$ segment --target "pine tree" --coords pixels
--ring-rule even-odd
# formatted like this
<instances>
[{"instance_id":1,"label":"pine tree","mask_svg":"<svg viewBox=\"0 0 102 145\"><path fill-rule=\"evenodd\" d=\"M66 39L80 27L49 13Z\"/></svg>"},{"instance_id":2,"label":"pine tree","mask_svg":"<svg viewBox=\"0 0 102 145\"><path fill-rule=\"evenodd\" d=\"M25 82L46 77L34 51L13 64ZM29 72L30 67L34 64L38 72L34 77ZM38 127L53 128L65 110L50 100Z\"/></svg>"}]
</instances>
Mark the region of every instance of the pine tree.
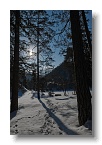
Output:
<instances>
[{"instance_id":1,"label":"pine tree","mask_svg":"<svg viewBox=\"0 0 102 145\"><path fill-rule=\"evenodd\" d=\"M11 107L11 112L12 112L18 109L18 82L19 68L19 31L20 17L20 11L18 10L16 11L15 12L15 42L14 53L14 57L13 72L13 77L12 88L12 92Z\"/></svg>"},{"instance_id":2,"label":"pine tree","mask_svg":"<svg viewBox=\"0 0 102 145\"><path fill-rule=\"evenodd\" d=\"M80 22L79 17L79 11L71 10L70 13L71 25L72 35L73 47L74 53L75 69L76 76L77 90L77 95L78 109L78 113L79 125L84 125L87 120L87 119L91 118L92 112L91 100L91 96L87 81L87 75L85 66L85 62L83 50L83 46L81 30Z\"/></svg>"},{"instance_id":3,"label":"pine tree","mask_svg":"<svg viewBox=\"0 0 102 145\"><path fill-rule=\"evenodd\" d=\"M54 31L50 27L52 24L49 19L49 14L48 16L47 11L22 11L24 10L20 11L20 16L19 33L19 78L25 69L25 73L31 71L36 68L37 65L33 66L30 64L35 61L36 60L34 60L37 55L34 51L34 47L32 50L33 50L33 53L32 58L29 54L30 49L30 45L33 45L36 49L38 42L37 37L39 34L39 70L41 70L40 66L49 65L51 65L52 64L50 63L53 62L53 58L51 62L51 58L51 57L53 53L51 49L50 44L52 37ZM14 53L15 49L14 48L16 39L15 41L16 32L14 30L16 21L16 17L15 12L17 11L11 11L11 33L10 31L11 36L11 40L10 47L11 47L10 52L11 57L10 58L11 66L10 70L11 69L11 89L12 87L13 77L13 70L14 72L13 66L15 66L14 63ZM38 19L38 13L39 15L39 22ZM19 85L20 81L20 79L18 83ZM38 30L38 26L39 24L39 28ZM43 57L43 58L41 57L42 55Z\"/></svg>"},{"instance_id":4,"label":"pine tree","mask_svg":"<svg viewBox=\"0 0 102 145\"><path fill-rule=\"evenodd\" d=\"M82 33L83 47L85 59L86 68L87 72L87 79L89 87L92 88L92 47L91 40L92 42L91 38L92 40L91 35L91 31L89 31L88 25L87 21L88 23L88 19L86 17L84 9L83 11L80 11L81 16L82 14L81 24L82 22L81 26L82 25L81 27ZM87 12L88 14L88 11Z\"/></svg>"},{"instance_id":5,"label":"pine tree","mask_svg":"<svg viewBox=\"0 0 102 145\"><path fill-rule=\"evenodd\" d=\"M36 70L33 70L32 75L32 80L33 90L36 90L36 80L37 82L36 77Z\"/></svg>"},{"instance_id":6,"label":"pine tree","mask_svg":"<svg viewBox=\"0 0 102 145\"><path fill-rule=\"evenodd\" d=\"M82 14L83 20L85 27L87 38L90 50L91 56L92 54L92 45L90 37L90 32L88 28L87 22L84 10L82 10Z\"/></svg>"}]
</instances>

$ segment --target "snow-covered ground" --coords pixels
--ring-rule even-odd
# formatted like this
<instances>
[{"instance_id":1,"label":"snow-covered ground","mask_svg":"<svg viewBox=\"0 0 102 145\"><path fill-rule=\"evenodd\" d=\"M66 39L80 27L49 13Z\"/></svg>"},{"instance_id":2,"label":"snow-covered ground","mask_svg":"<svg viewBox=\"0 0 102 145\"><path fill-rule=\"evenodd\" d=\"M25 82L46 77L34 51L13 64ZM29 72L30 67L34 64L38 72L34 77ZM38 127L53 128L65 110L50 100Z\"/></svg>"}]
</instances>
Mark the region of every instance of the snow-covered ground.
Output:
<instances>
[{"instance_id":1,"label":"snow-covered ground","mask_svg":"<svg viewBox=\"0 0 102 145\"><path fill-rule=\"evenodd\" d=\"M92 135L92 130L89 129L88 126L90 127L91 125L91 121L87 122L85 126L79 126L78 123L78 117L77 104L76 95L74 95L73 96L72 91L69 91L67 96L65 96L64 97L63 92L54 92L53 96L49 96L48 93L49 92L44 92L44 93L39 101L37 98L37 94L32 91L27 90L21 97L21 92L18 94L20 94L19 101L19 108L17 112L13 112L11 115L10 130L11 135L17 134L20 135L82 135L87 136Z\"/></svg>"}]
</instances>

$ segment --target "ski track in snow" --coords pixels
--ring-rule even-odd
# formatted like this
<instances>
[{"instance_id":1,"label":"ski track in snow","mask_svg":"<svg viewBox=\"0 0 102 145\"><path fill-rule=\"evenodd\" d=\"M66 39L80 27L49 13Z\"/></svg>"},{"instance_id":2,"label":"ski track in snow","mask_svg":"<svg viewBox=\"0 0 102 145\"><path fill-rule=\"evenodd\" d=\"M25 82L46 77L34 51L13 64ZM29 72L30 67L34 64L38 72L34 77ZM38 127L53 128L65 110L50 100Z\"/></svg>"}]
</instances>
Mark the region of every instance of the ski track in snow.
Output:
<instances>
[{"instance_id":1,"label":"ski track in snow","mask_svg":"<svg viewBox=\"0 0 102 145\"><path fill-rule=\"evenodd\" d=\"M17 134L20 135L92 135L92 131L87 128L84 126L78 126L78 120L77 106L76 95L72 95L72 94L71 90L68 95L69 96L65 96L64 97L63 92L55 92L58 94L60 93L61 95L62 96L58 96L48 97L48 93L45 93L45 97L44 95L39 101L36 97L36 95L34 98L32 91L28 91L24 93L23 96L18 99L19 104L19 108L17 112L16 111L14 116L13 117L14 111L11 115L10 130L10 134L13 135Z\"/></svg>"}]
</instances>

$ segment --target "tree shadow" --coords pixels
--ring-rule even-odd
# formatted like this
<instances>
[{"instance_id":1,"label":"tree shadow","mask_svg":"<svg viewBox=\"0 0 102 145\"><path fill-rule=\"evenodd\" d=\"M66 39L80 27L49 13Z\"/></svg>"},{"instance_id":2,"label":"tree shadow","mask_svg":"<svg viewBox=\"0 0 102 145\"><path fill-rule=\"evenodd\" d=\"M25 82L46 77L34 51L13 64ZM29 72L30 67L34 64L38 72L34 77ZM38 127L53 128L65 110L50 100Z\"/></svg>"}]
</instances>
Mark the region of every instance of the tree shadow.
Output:
<instances>
[{"instance_id":1,"label":"tree shadow","mask_svg":"<svg viewBox=\"0 0 102 145\"><path fill-rule=\"evenodd\" d=\"M51 117L52 117L57 124L61 130L62 130L68 135L79 135L79 134L72 130L68 128L67 129L67 125L66 127L61 120L55 115L54 116L54 112L53 114L50 109L46 107L46 106L40 99L39 101L46 110L47 112L50 116Z\"/></svg>"},{"instance_id":2,"label":"tree shadow","mask_svg":"<svg viewBox=\"0 0 102 145\"><path fill-rule=\"evenodd\" d=\"M69 100L69 98L55 98L55 100Z\"/></svg>"},{"instance_id":3,"label":"tree shadow","mask_svg":"<svg viewBox=\"0 0 102 145\"><path fill-rule=\"evenodd\" d=\"M83 125L90 130L92 130L92 120L87 120L87 122Z\"/></svg>"},{"instance_id":4,"label":"tree shadow","mask_svg":"<svg viewBox=\"0 0 102 145\"><path fill-rule=\"evenodd\" d=\"M57 100L65 100L74 99L76 97L71 96L70 97L64 98L54 98Z\"/></svg>"},{"instance_id":5,"label":"tree shadow","mask_svg":"<svg viewBox=\"0 0 102 145\"><path fill-rule=\"evenodd\" d=\"M18 93L18 98L21 98L24 94L26 91L27 90L21 89L23 90L19 90Z\"/></svg>"},{"instance_id":6,"label":"tree shadow","mask_svg":"<svg viewBox=\"0 0 102 145\"><path fill-rule=\"evenodd\" d=\"M16 116L17 112L18 111L13 111L15 112L11 112L10 115L10 120Z\"/></svg>"}]
</instances>

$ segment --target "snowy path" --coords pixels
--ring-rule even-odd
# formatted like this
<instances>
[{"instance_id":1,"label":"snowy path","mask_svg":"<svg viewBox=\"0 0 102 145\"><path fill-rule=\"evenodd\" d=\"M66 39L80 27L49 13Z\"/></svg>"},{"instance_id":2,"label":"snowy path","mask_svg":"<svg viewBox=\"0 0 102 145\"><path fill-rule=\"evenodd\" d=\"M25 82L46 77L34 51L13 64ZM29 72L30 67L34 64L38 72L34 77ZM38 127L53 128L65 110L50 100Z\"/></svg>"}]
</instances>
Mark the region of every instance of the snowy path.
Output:
<instances>
[{"instance_id":1,"label":"snowy path","mask_svg":"<svg viewBox=\"0 0 102 145\"><path fill-rule=\"evenodd\" d=\"M11 115L11 119L10 130L11 134L26 135L92 135L92 131L85 127L84 126L78 127L77 112L77 107L76 96L71 94L73 93L71 92L70 91L68 96L64 96L62 92L61 91L61 95L59 96L48 97L47 93L45 93L45 97L41 98L40 101L36 98L33 98L33 95L31 91L27 91L23 96L19 98L19 108L17 112L13 112ZM59 93L57 92L56 92L57 94Z\"/></svg>"}]
</instances>

